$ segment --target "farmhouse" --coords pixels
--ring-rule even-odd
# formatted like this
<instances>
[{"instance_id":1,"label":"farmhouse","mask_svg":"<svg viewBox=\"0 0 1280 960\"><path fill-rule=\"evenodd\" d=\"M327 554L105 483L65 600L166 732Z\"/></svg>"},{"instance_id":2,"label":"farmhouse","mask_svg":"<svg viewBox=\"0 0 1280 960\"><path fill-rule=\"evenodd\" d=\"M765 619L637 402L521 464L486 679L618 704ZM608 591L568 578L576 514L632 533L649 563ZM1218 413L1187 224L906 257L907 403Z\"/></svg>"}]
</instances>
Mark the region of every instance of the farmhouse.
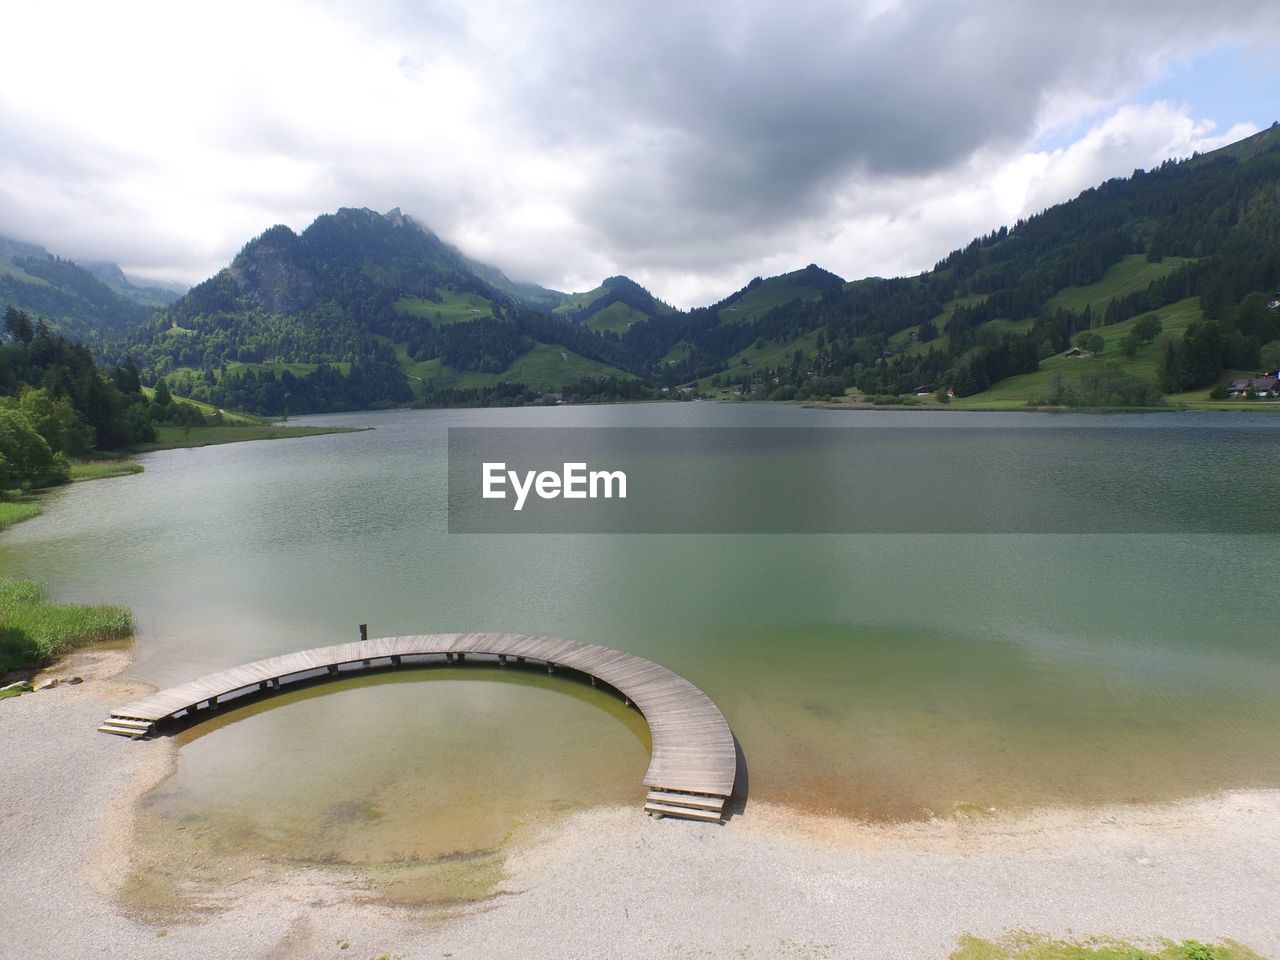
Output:
<instances>
[{"instance_id":1,"label":"farmhouse","mask_svg":"<svg viewBox=\"0 0 1280 960\"><path fill-rule=\"evenodd\" d=\"M1228 387L1228 393L1231 397L1242 398L1250 395L1261 398L1274 398L1280 395L1280 381L1273 374L1259 377L1232 381Z\"/></svg>"}]
</instances>

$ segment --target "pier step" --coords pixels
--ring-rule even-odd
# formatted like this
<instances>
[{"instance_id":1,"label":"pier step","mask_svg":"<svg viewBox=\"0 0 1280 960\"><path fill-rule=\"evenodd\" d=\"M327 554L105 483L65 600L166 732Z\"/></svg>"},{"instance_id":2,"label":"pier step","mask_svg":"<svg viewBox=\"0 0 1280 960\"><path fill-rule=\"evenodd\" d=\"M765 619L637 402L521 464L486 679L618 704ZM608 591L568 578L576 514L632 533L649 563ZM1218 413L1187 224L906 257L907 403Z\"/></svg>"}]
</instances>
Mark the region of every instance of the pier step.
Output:
<instances>
[{"instance_id":1,"label":"pier step","mask_svg":"<svg viewBox=\"0 0 1280 960\"><path fill-rule=\"evenodd\" d=\"M153 721L138 720L120 716L112 715L106 722L115 725L139 729L145 731L150 730L153 725Z\"/></svg>"},{"instance_id":2,"label":"pier step","mask_svg":"<svg viewBox=\"0 0 1280 960\"><path fill-rule=\"evenodd\" d=\"M671 816L710 822L717 822L721 820L725 798L716 796L702 795L659 789L653 789L646 796L645 811L655 816Z\"/></svg>"},{"instance_id":3,"label":"pier step","mask_svg":"<svg viewBox=\"0 0 1280 960\"><path fill-rule=\"evenodd\" d=\"M718 813L691 807L647 802L644 807L645 811L651 815L661 817L665 816L690 819L709 822L720 822L722 816Z\"/></svg>"},{"instance_id":4,"label":"pier step","mask_svg":"<svg viewBox=\"0 0 1280 960\"><path fill-rule=\"evenodd\" d=\"M690 794L656 789L649 791L645 801L671 805L693 807L718 813L722 811L725 798L713 796Z\"/></svg>"},{"instance_id":5,"label":"pier step","mask_svg":"<svg viewBox=\"0 0 1280 960\"><path fill-rule=\"evenodd\" d=\"M138 739L144 736L148 733L148 729L142 729L130 726L123 726L112 721L108 721L97 728L99 732L108 733Z\"/></svg>"}]
</instances>

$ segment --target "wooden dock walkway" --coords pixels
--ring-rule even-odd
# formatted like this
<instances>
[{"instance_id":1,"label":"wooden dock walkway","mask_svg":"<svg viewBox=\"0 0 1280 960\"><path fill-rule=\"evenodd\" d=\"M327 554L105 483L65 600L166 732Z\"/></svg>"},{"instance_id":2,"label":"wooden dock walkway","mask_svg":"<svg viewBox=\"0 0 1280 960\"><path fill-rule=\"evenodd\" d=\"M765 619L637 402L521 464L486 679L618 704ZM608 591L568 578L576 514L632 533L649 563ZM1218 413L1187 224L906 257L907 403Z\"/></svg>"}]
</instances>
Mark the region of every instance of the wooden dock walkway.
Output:
<instances>
[{"instance_id":1,"label":"wooden dock walkway","mask_svg":"<svg viewBox=\"0 0 1280 960\"><path fill-rule=\"evenodd\" d=\"M215 711L222 702L237 696L277 690L288 683L326 676L349 676L365 669L440 662L465 663L467 659L542 665L550 672L566 668L616 689L629 705L634 704L645 717L652 735L652 758L643 782L649 789L644 807L650 814L720 822L725 801L733 792L737 768L737 748L729 727L719 709L699 688L666 668L642 658L603 646L525 634L431 634L368 639L273 657L218 672L155 693L113 711L100 731L137 738L151 734L167 719L196 720Z\"/></svg>"}]
</instances>

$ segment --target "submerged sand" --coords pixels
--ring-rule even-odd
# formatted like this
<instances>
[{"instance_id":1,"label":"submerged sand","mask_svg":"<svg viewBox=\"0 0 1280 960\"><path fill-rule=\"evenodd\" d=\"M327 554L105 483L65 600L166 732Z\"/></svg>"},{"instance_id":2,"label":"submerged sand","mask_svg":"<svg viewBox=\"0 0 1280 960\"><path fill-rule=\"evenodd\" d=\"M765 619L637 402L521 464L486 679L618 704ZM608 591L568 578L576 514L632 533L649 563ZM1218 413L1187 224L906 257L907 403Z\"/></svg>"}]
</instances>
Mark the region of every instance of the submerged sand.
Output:
<instances>
[{"instance_id":1,"label":"submerged sand","mask_svg":"<svg viewBox=\"0 0 1280 960\"><path fill-rule=\"evenodd\" d=\"M875 825L804 815L755 801L723 827L646 818L637 805L585 810L555 821L529 824L509 841L490 869L489 895L471 902L406 905L391 895L386 873L334 865L272 863L244 853L223 858L195 844L164 847L162 864L139 807L144 795L173 771L176 749L168 738L136 743L95 732L109 708L141 693L115 676L128 662L123 650L82 652L52 673L84 675L86 682L0 702L0 908L4 955L28 958L128 957L133 958L457 958L946 957L964 933L993 938L1018 929L1054 936L1236 940L1266 956L1280 953L1280 790L1251 790L1171 804L1040 810L1027 815L963 814L897 825Z\"/></svg>"}]
</instances>

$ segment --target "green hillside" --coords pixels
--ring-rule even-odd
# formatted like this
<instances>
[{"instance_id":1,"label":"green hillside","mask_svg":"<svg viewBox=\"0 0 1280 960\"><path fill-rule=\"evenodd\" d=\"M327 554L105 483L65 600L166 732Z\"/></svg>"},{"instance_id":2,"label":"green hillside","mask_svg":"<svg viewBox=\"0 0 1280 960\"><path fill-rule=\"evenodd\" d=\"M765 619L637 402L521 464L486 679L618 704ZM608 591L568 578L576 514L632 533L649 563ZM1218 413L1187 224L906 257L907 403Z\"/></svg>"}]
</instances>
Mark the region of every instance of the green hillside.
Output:
<instances>
[{"instance_id":1,"label":"green hillside","mask_svg":"<svg viewBox=\"0 0 1280 960\"><path fill-rule=\"evenodd\" d=\"M370 210L345 209L320 217L299 235L285 226L272 227L243 247L229 266L104 350L111 361L135 357L147 382L166 376L179 394L217 407L271 415L394 406L418 402L470 403L497 400L484 389L510 380L531 390L563 385L579 373L588 380L576 388L578 394L615 389L611 378L629 378L627 357L615 338L601 337L591 325L551 316L508 291L517 288L498 270L474 263L397 209L382 215ZM645 293L624 278L610 278L605 293L620 305ZM625 329L625 320L597 299L598 325ZM533 287L530 298L559 294Z\"/></svg>"},{"instance_id":2,"label":"green hillside","mask_svg":"<svg viewBox=\"0 0 1280 960\"><path fill-rule=\"evenodd\" d=\"M451 290L439 290L437 300L429 300L418 297L401 297L394 305L394 309L401 314L426 320L436 325L442 325L494 317L494 302L476 292L456 293Z\"/></svg>"},{"instance_id":3,"label":"green hillside","mask_svg":"<svg viewBox=\"0 0 1280 960\"><path fill-rule=\"evenodd\" d=\"M554 311L555 315L583 325L597 332L604 331L623 333L632 325L653 317L673 314L677 312L671 306L659 300L638 284L623 275L605 278L600 286L590 291L566 295L563 301Z\"/></svg>"},{"instance_id":4,"label":"green hillside","mask_svg":"<svg viewBox=\"0 0 1280 960\"><path fill-rule=\"evenodd\" d=\"M757 278L731 299L727 305L719 308L717 312L720 319L727 323L744 323L757 319L776 307L796 301L810 301L819 299L825 291L838 287L843 281L835 275L811 265L804 269L767 279Z\"/></svg>"},{"instance_id":5,"label":"green hillside","mask_svg":"<svg viewBox=\"0 0 1280 960\"><path fill-rule=\"evenodd\" d=\"M649 316L636 308L621 302L616 302L603 309L591 315L586 321L586 326L590 329L596 331L609 331L617 333L623 333L633 324L645 321Z\"/></svg>"},{"instance_id":6,"label":"green hillside","mask_svg":"<svg viewBox=\"0 0 1280 960\"><path fill-rule=\"evenodd\" d=\"M1280 309L1268 306L1280 293L1280 130L1276 127L1222 150L1106 182L1010 227L1001 227L940 259L933 269L914 277L870 278L798 297L789 277L757 282L713 307L690 311L679 325L661 317L630 327L622 340L667 382L734 383L736 392L754 399L780 395L827 395L836 380L844 391L897 396L923 385L951 388L960 397L1023 401L1056 372L1060 355L1083 336L1100 336L1108 343L1103 360L1118 356L1130 322L1155 312L1165 320L1164 336L1140 344L1105 376L1116 395L1145 400L1208 389L1229 370L1254 370L1280 346ZM1088 371L1090 363L1078 363L1069 370Z\"/></svg>"},{"instance_id":7,"label":"green hillside","mask_svg":"<svg viewBox=\"0 0 1280 960\"><path fill-rule=\"evenodd\" d=\"M1084 286L1064 288L1048 300L1046 308L1052 310L1062 309L1082 313L1087 309L1100 317L1112 299L1121 298L1145 290L1155 281L1163 279L1188 262L1188 257L1167 257L1156 263L1149 262L1145 255L1135 253L1121 257L1119 261L1110 267L1098 282Z\"/></svg>"},{"instance_id":8,"label":"green hillside","mask_svg":"<svg viewBox=\"0 0 1280 960\"><path fill-rule=\"evenodd\" d=\"M1095 332L1105 340L1106 348L1099 354L1086 357L1066 357L1062 351L1042 360L1037 371L1006 378L988 389L953 401L957 407L1017 407L1044 402L1051 393L1055 377L1074 379L1105 366L1141 379L1155 381L1158 344L1154 342L1140 346L1132 359L1123 358L1117 345L1142 317L1157 316L1163 325L1163 336L1181 337L1192 323L1201 317L1199 298L1188 298L1163 308L1117 324L1096 328Z\"/></svg>"},{"instance_id":9,"label":"green hillside","mask_svg":"<svg viewBox=\"0 0 1280 960\"><path fill-rule=\"evenodd\" d=\"M410 362L406 369L407 375L421 393L421 385L429 382L440 388L471 389L494 386L500 383L520 383L537 392L552 392L582 380L616 378L626 380L635 378L626 372L578 355L551 344L536 343L532 348L514 360L507 368L497 373L456 370L445 365L439 358L418 362Z\"/></svg>"},{"instance_id":10,"label":"green hillside","mask_svg":"<svg viewBox=\"0 0 1280 960\"><path fill-rule=\"evenodd\" d=\"M52 255L35 245L19 243L0 237L0 315L10 306L43 319L52 330L78 341L96 345L106 337L128 331L142 322L151 311L151 307L105 283L92 273L73 262Z\"/></svg>"}]
</instances>

